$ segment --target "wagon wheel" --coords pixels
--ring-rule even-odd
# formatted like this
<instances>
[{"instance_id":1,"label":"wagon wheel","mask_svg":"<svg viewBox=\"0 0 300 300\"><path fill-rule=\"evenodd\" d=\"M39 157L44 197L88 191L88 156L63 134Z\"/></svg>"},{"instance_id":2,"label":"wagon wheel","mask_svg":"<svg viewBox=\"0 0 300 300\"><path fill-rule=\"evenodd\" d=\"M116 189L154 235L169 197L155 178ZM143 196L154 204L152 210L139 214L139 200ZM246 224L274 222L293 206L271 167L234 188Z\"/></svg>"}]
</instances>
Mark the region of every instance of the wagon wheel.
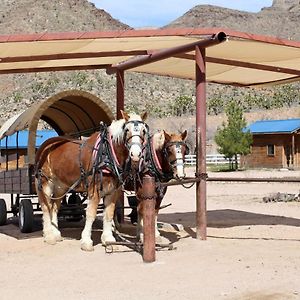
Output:
<instances>
[{"instance_id":1,"label":"wagon wheel","mask_svg":"<svg viewBox=\"0 0 300 300\"><path fill-rule=\"evenodd\" d=\"M129 216L132 224L136 224L138 220L138 215L137 210L138 202L136 196L127 196L129 205L132 210L128 216Z\"/></svg>"},{"instance_id":2,"label":"wagon wheel","mask_svg":"<svg viewBox=\"0 0 300 300\"><path fill-rule=\"evenodd\" d=\"M7 220L7 210L6 203L4 199L0 199L0 226L5 225Z\"/></svg>"},{"instance_id":3,"label":"wagon wheel","mask_svg":"<svg viewBox=\"0 0 300 300\"><path fill-rule=\"evenodd\" d=\"M73 207L74 211L81 209L80 206L81 202L81 198L78 194L74 193L72 193L68 198L68 206L69 206ZM73 214L75 215L68 216L67 220L73 222L78 222L82 220L83 216L82 214Z\"/></svg>"},{"instance_id":4,"label":"wagon wheel","mask_svg":"<svg viewBox=\"0 0 300 300\"><path fill-rule=\"evenodd\" d=\"M19 206L19 227L21 232L23 233L27 233L32 232L33 224L33 207L30 199L22 199Z\"/></svg>"}]
</instances>

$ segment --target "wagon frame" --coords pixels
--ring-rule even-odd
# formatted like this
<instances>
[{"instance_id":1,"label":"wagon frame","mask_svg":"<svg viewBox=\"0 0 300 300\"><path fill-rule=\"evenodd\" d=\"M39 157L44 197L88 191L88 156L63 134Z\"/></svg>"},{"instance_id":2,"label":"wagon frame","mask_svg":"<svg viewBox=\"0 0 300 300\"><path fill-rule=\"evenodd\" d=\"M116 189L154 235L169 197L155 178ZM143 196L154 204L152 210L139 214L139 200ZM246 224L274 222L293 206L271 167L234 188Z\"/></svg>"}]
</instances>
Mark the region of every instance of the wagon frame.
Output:
<instances>
[{"instance_id":1,"label":"wagon frame","mask_svg":"<svg viewBox=\"0 0 300 300\"><path fill-rule=\"evenodd\" d=\"M6 224L7 213L11 213L15 216L19 215L19 226L22 233L32 232L34 212L41 210L38 202L34 200L38 197L35 188L35 161L36 143L39 121L44 121L51 125L58 135L66 135L76 138L88 135L98 130L101 122L110 124L113 118L113 115L108 106L99 98L89 93L77 90L70 90L61 92L29 108L23 112L11 118L1 127L0 131L6 142L6 147L0 149L1 153L0 188L0 194L10 194L10 203L11 209L7 210L5 200L0 198L0 225ZM68 197L68 201L64 198L60 212L60 216L71 216L73 220L80 220L84 214L84 210L86 206L83 202L86 198L72 192ZM29 127L27 148L24 153L18 146L18 137L19 131ZM16 138L16 148L9 151L7 147L7 139L11 134L15 134Z\"/></svg>"}]
</instances>

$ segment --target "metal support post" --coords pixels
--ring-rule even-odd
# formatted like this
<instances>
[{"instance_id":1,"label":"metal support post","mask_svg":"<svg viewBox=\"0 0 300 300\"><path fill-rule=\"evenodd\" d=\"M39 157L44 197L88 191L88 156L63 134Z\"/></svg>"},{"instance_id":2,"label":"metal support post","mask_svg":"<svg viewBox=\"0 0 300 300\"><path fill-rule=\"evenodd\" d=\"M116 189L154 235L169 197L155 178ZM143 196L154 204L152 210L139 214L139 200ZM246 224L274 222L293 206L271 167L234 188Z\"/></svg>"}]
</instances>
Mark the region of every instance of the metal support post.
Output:
<instances>
[{"instance_id":1,"label":"metal support post","mask_svg":"<svg viewBox=\"0 0 300 300\"><path fill-rule=\"evenodd\" d=\"M206 240L207 236L207 227L206 204L206 79L205 56L205 48L200 48L199 46L195 46L196 70L196 142L197 150L196 173L196 177L199 177L200 179L196 186L196 237L199 239Z\"/></svg>"},{"instance_id":2,"label":"metal support post","mask_svg":"<svg viewBox=\"0 0 300 300\"><path fill-rule=\"evenodd\" d=\"M143 256L143 261L149 263L155 261L155 203L156 199L155 186L155 179L151 176L147 175L143 177L142 185L143 217L143 231L144 235Z\"/></svg>"}]
</instances>

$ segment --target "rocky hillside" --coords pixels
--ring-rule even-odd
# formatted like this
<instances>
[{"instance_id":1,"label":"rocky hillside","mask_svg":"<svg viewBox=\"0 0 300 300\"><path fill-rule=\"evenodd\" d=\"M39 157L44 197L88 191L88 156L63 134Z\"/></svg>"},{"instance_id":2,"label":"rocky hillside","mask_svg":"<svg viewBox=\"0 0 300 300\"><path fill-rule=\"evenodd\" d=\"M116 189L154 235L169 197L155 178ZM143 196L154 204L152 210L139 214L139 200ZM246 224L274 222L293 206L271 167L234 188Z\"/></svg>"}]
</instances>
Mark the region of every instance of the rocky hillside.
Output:
<instances>
[{"instance_id":1,"label":"rocky hillside","mask_svg":"<svg viewBox=\"0 0 300 300\"><path fill-rule=\"evenodd\" d=\"M272 7L263 8L259 13L251 13L208 5L200 5L193 8L187 12L182 16L165 27L218 27L234 29L234 30L259 34L276 36L287 39L300 40L300 32L299 28L300 24L300 4L299 0L274 0Z\"/></svg>"},{"instance_id":2,"label":"rocky hillside","mask_svg":"<svg viewBox=\"0 0 300 300\"><path fill-rule=\"evenodd\" d=\"M20 1L16 0L1 0L0 13L0 30L1 34L32 33L37 33L46 31L51 32L82 31L120 30L129 28L131 27L116 20L109 14L103 10L97 8L91 3L85 0L54 0L50 1L42 0L24 0Z\"/></svg>"},{"instance_id":3,"label":"rocky hillside","mask_svg":"<svg viewBox=\"0 0 300 300\"><path fill-rule=\"evenodd\" d=\"M113 30L127 29L131 27L114 19L103 10L97 8L86 0L55 0L51 1L39 0L1 0L0 13L0 34L29 33L39 32L90 31ZM41 73L37 74L1 75L0 86L0 125L11 116L35 102L43 99L63 90L70 89L82 89L93 93L105 101L113 108L115 107L115 77L106 75L104 71ZM296 38L300 40L299 31L300 20L299 15L299 9L300 5L298 0L274 0L272 7L264 8L261 12L254 14L211 6L197 6L189 11L180 18L171 23L167 27L224 27L261 34L275 35L287 38ZM193 97L195 89L192 81L137 74L127 74L125 78L126 84L126 102L127 108L137 108L141 110L148 109L154 117L168 115L168 107L172 106L176 98L183 95ZM220 86L210 85L208 89L209 100L217 94L222 94L229 98L237 95L244 97L245 93L249 93L249 89L239 89ZM260 92L263 99L265 94L271 94L268 90ZM280 117L277 113L273 118Z\"/></svg>"}]
</instances>

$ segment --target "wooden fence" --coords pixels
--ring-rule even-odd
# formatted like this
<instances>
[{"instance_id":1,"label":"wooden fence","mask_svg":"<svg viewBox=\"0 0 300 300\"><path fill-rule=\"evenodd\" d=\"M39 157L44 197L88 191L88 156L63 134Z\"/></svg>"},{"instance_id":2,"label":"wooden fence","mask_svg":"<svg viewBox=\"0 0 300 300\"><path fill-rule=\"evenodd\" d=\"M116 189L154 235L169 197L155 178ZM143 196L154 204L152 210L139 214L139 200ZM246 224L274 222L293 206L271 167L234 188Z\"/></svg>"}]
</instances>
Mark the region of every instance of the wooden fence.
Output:
<instances>
[{"instance_id":1,"label":"wooden fence","mask_svg":"<svg viewBox=\"0 0 300 300\"><path fill-rule=\"evenodd\" d=\"M220 165L229 164L230 162L230 160L223 155L221 154L210 154L206 155L206 164L211 164ZM186 155L185 158L185 164L188 165L196 165L196 155L192 154L190 155ZM240 161L240 156L238 156L238 164Z\"/></svg>"}]
</instances>

